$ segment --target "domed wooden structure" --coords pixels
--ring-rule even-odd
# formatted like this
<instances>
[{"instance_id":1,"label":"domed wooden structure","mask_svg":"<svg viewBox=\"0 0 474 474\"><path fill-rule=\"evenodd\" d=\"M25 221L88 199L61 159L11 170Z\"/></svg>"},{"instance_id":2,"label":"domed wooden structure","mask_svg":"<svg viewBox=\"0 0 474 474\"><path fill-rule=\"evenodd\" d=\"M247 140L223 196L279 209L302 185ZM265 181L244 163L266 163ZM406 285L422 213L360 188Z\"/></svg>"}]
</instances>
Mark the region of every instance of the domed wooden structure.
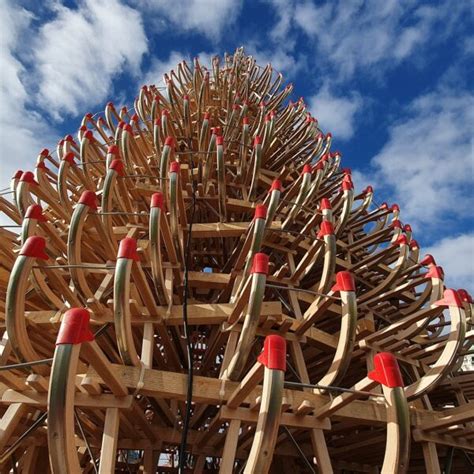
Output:
<instances>
[{"instance_id":1,"label":"domed wooden structure","mask_svg":"<svg viewBox=\"0 0 474 474\"><path fill-rule=\"evenodd\" d=\"M54 152L41 151L34 171L18 172L11 181L11 190L0 196L0 210L18 226L0 229L0 314L4 323L0 359L0 472L48 473L111 472L377 473L472 472L474 441L474 373L459 370L465 355L473 352L473 301L465 290L445 289L443 271L431 256L422 257L409 225L402 225L398 205L375 204L373 188L355 192L349 169L340 168L341 155L331 150L331 134L324 135L302 101L288 102L292 89L271 66L261 67L240 49L207 67L195 60L191 68L184 61L165 77L165 87L143 86L131 112L108 103L103 114L86 114L76 135L63 138Z\"/></svg>"}]
</instances>

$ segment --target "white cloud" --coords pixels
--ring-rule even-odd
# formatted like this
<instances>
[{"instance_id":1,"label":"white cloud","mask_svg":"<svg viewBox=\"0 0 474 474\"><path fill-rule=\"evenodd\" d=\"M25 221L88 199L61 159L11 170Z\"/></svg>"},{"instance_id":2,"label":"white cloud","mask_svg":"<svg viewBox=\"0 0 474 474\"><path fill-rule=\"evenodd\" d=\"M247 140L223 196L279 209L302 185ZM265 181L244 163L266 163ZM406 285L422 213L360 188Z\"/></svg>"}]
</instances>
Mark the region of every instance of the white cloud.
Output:
<instances>
[{"instance_id":1,"label":"white cloud","mask_svg":"<svg viewBox=\"0 0 474 474\"><path fill-rule=\"evenodd\" d=\"M447 237L440 240L430 247L422 249L424 253L431 253L435 258L437 263L442 266L445 271L445 282L448 287L463 288L468 290L472 295L474 290L474 234L473 232L451 237Z\"/></svg>"},{"instance_id":2,"label":"white cloud","mask_svg":"<svg viewBox=\"0 0 474 474\"><path fill-rule=\"evenodd\" d=\"M36 157L43 148L54 141L55 132L40 114L31 110L31 94L24 84L25 77L28 73L17 57L22 41L27 34L32 18L32 14L20 7L5 1L2 5L2 13L0 17L0 63L1 67L0 84L0 188L8 185L11 176L18 168L30 169L34 166Z\"/></svg>"},{"instance_id":3,"label":"white cloud","mask_svg":"<svg viewBox=\"0 0 474 474\"><path fill-rule=\"evenodd\" d=\"M163 17L170 21L178 28L177 32L188 31L196 31L205 35L212 39L216 40L222 35L223 31L232 25L240 12L242 4L242 0L135 0L133 3L139 6L141 10L145 9L158 15L153 19L155 23L154 27L163 28Z\"/></svg>"},{"instance_id":4,"label":"white cloud","mask_svg":"<svg viewBox=\"0 0 474 474\"><path fill-rule=\"evenodd\" d=\"M330 90L329 86L325 84L316 95L309 98L309 108L311 112L318 120L320 128L325 131L333 134L335 139L345 140L349 139L353 136L355 129L355 119L362 106L362 100L359 94L353 93L349 96L342 96L334 95Z\"/></svg>"},{"instance_id":5,"label":"white cloud","mask_svg":"<svg viewBox=\"0 0 474 474\"><path fill-rule=\"evenodd\" d=\"M438 225L441 221L445 223L470 216L474 202L472 184L474 177L472 147L472 125L474 121L474 100L472 95L468 92L456 94L452 91L441 88L434 92L424 95L413 101L405 112L406 116L394 124L389 131L389 139L380 152L371 160L372 172L372 179L377 187L384 187L401 206L403 220L428 225Z\"/></svg>"},{"instance_id":6,"label":"white cloud","mask_svg":"<svg viewBox=\"0 0 474 474\"><path fill-rule=\"evenodd\" d=\"M147 42L141 16L137 11L114 0L84 0L77 9L71 9L60 5L56 6L57 16L40 28L34 48L34 58L36 69L35 81L39 80L38 103L58 120L63 113L76 114L82 109L98 103L112 95L112 79L126 69L129 74L139 73L142 56L147 52Z\"/></svg>"}]
</instances>

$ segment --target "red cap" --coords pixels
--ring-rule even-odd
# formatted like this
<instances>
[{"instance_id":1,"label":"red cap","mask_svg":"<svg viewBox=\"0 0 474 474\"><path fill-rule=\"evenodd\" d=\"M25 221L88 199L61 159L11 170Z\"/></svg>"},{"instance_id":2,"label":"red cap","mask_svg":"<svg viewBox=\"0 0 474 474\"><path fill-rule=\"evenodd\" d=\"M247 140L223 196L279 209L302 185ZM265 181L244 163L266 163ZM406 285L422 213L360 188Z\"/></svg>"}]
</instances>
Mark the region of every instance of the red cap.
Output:
<instances>
[{"instance_id":1,"label":"red cap","mask_svg":"<svg viewBox=\"0 0 474 474\"><path fill-rule=\"evenodd\" d=\"M393 204L391 207L392 212L399 212L400 210L399 206L397 204Z\"/></svg>"},{"instance_id":2,"label":"red cap","mask_svg":"<svg viewBox=\"0 0 474 474\"><path fill-rule=\"evenodd\" d=\"M107 107L114 108L114 106L113 102L108 102L106 105Z\"/></svg>"},{"instance_id":3,"label":"red cap","mask_svg":"<svg viewBox=\"0 0 474 474\"><path fill-rule=\"evenodd\" d=\"M253 262L251 270L251 274L256 273L268 275L269 260L269 256L263 253L260 252L255 254L253 258Z\"/></svg>"},{"instance_id":4,"label":"red cap","mask_svg":"<svg viewBox=\"0 0 474 474\"><path fill-rule=\"evenodd\" d=\"M34 219L38 221L44 222L48 220L46 218L43 214L42 207L38 204L33 204L28 207L28 208L25 214L25 218Z\"/></svg>"},{"instance_id":5,"label":"red cap","mask_svg":"<svg viewBox=\"0 0 474 474\"><path fill-rule=\"evenodd\" d=\"M85 125L83 125L79 127L79 131L84 132L88 130L87 126Z\"/></svg>"},{"instance_id":6,"label":"red cap","mask_svg":"<svg viewBox=\"0 0 474 474\"><path fill-rule=\"evenodd\" d=\"M276 179L274 180L273 181L270 190L270 192L277 190L281 192L282 190L282 184L280 180Z\"/></svg>"},{"instance_id":7,"label":"red cap","mask_svg":"<svg viewBox=\"0 0 474 474\"><path fill-rule=\"evenodd\" d=\"M344 191L348 191L353 189L354 187L353 183L350 181L343 181L342 186L342 190Z\"/></svg>"},{"instance_id":8,"label":"red cap","mask_svg":"<svg viewBox=\"0 0 474 474\"><path fill-rule=\"evenodd\" d=\"M324 163L321 161L320 161L314 166L314 170L318 171L319 170L323 170L324 168Z\"/></svg>"},{"instance_id":9,"label":"red cap","mask_svg":"<svg viewBox=\"0 0 474 474\"><path fill-rule=\"evenodd\" d=\"M302 170L303 175L305 173L311 173L312 169L311 170L311 165L307 164L306 163L303 167L303 172Z\"/></svg>"},{"instance_id":10,"label":"red cap","mask_svg":"<svg viewBox=\"0 0 474 474\"><path fill-rule=\"evenodd\" d=\"M328 235L334 235L334 228L332 223L326 220L322 221L320 225L320 229L317 236L319 240L320 239Z\"/></svg>"},{"instance_id":11,"label":"red cap","mask_svg":"<svg viewBox=\"0 0 474 474\"><path fill-rule=\"evenodd\" d=\"M255 213L254 218L257 219L266 219L267 213L267 207L264 205L257 205L255 209Z\"/></svg>"},{"instance_id":12,"label":"red cap","mask_svg":"<svg viewBox=\"0 0 474 474\"><path fill-rule=\"evenodd\" d=\"M87 190L82 193L78 203L81 204L85 205L92 209L97 210L97 197L95 193L91 191Z\"/></svg>"},{"instance_id":13,"label":"red cap","mask_svg":"<svg viewBox=\"0 0 474 474\"><path fill-rule=\"evenodd\" d=\"M85 132L83 137L88 139L89 140L94 140L93 133L91 130L89 130Z\"/></svg>"},{"instance_id":14,"label":"red cap","mask_svg":"<svg viewBox=\"0 0 474 474\"><path fill-rule=\"evenodd\" d=\"M172 161L170 164L170 167L169 172L172 173L172 172L179 173L180 171L180 163L176 161Z\"/></svg>"},{"instance_id":15,"label":"red cap","mask_svg":"<svg viewBox=\"0 0 474 474\"><path fill-rule=\"evenodd\" d=\"M45 165L44 161L39 161L41 162L37 163L36 167L34 168L39 169L47 170L46 163Z\"/></svg>"},{"instance_id":16,"label":"red cap","mask_svg":"<svg viewBox=\"0 0 474 474\"><path fill-rule=\"evenodd\" d=\"M403 379L396 359L393 354L386 352L381 352L383 353L376 354L374 358L374 370L368 373L368 378L386 386L392 388L404 386Z\"/></svg>"},{"instance_id":17,"label":"red cap","mask_svg":"<svg viewBox=\"0 0 474 474\"><path fill-rule=\"evenodd\" d=\"M397 240L396 241L391 244L393 245L406 245L408 244L408 240L406 236L406 235L401 234L403 235L398 236Z\"/></svg>"},{"instance_id":18,"label":"red cap","mask_svg":"<svg viewBox=\"0 0 474 474\"><path fill-rule=\"evenodd\" d=\"M118 253L116 258L123 258L130 259L136 261L140 260L137 250L137 242L135 238L127 237L120 241Z\"/></svg>"},{"instance_id":19,"label":"red cap","mask_svg":"<svg viewBox=\"0 0 474 474\"><path fill-rule=\"evenodd\" d=\"M26 182L30 184L33 184L38 185L38 184L34 178L34 176L33 172L29 171L27 171L22 174L20 178L20 182Z\"/></svg>"},{"instance_id":20,"label":"red cap","mask_svg":"<svg viewBox=\"0 0 474 474\"><path fill-rule=\"evenodd\" d=\"M254 148L257 144L258 145L262 144L262 137L261 137L257 135L256 137L255 135L254 142Z\"/></svg>"},{"instance_id":21,"label":"red cap","mask_svg":"<svg viewBox=\"0 0 474 474\"><path fill-rule=\"evenodd\" d=\"M87 113L85 116L85 118L90 119L92 119L93 115L92 113Z\"/></svg>"},{"instance_id":22,"label":"red cap","mask_svg":"<svg viewBox=\"0 0 474 474\"><path fill-rule=\"evenodd\" d=\"M320 204L320 209L325 210L331 210L332 208L330 200L327 198L322 198Z\"/></svg>"},{"instance_id":23,"label":"red cap","mask_svg":"<svg viewBox=\"0 0 474 474\"><path fill-rule=\"evenodd\" d=\"M79 344L85 342L94 340L94 336L89 327L90 314L85 308L70 308L64 315L62 319L61 324L56 341L56 345L65 344Z\"/></svg>"},{"instance_id":24,"label":"red cap","mask_svg":"<svg viewBox=\"0 0 474 474\"><path fill-rule=\"evenodd\" d=\"M416 240L412 239L410 242L410 249L413 250L418 249L420 248L418 242Z\"/></svg>"},{"instance_id":25,"label":"red cap","mask_svg":"<svg viewBox=\"0 0 474 474\"><path fill-rule=\"evenodd\" d=\"M388 207L387 203L385 202L384 202L380 205L379 209L387 209Z\"/></svg>"},{"instance_id":26,"label":"red cap","mask_svg":"<svg viewBox=\"0 0 474 474\"><path fill-rule=\"evenodd\" d=\"M462 301L457 291L453 289L446 289L443 295L443 299L440 300L435 302L434 305L439 306L454 306L460 308L462 308Z\"/></svg>"},{"instance_id":27,"label":"red cap","mask_svg":"<svg viewBox=\"0 0 474 474\"><path fill-rule=\"evenodd\" d=\"M119 155L119 150L118 146L114 144L115 145L110 145L107 150L107 152L108 154Z\"/></svg>"},{"instance_id":28,"label":"red cap","mask_svg":"<svg viewBox=\"0 0 474 474\"><path fill-rule=\"evenodd\" d=\"M124 125L123 129L128 133L132 133L133 131L132 126L128 123Z\"/></svg>"},{"instance_id":29,"label":"red cap","mask_svg":"<svg viewBox=\"0 0 474 474\"><path fill-rule=\"evenodd\" d=\"M366 187L365 192L366 193L373 193L373 187L370 185Z\"/></svg>"},{"instance_id":30,"label":"red cap","mask_svg":"<svg viewBox=\"0 0 474 474\"><path fill-rule=\"evenodd\" d=\"M470 294L464 289L458 289L457 292L462 301L465 302L472 304L473 302L473 300Z\"/></svg>"},{"instance_id":31,"label":"red cap","mask_svg":"<svg viewBox=\"0 0 474 474\"><path fill-rule=\"evenodd\" d=\"M426 274L422 275L426 278L434 278L444 280L444 272L441 266L432 265Z\"/></svg>"},{"instance_id":32,"label":"red cap","mask_svg":"<svg viewBox=\"0 0 474 474\"><path fill-rule=\"evenodd\" d=\"M75 156L73 152L69 152L64 156L62 157L63 161L67 161L68 162L72 165L75 165Z\"/></svg>"},{"instance_id":33,"label":"red cap","mask_svg":"<svg viewBox=\"0 0 474 474\"><path fill-rule=\"evenodd\" d=\"M167 138L166 136L165 142L165 146L174 147L174 138L170 136L168 136Z\"/></svg>"},{"instance_id":34,"label":"red cap","mask_svg":"<svg viewBox=\"0 0 474 474\"><path fill-rule=\"evenodd\" d=\"M401 224L400 220L396 219L394 220L393 220L390 226L390 227L395 228L401 229L402 228L402 224Z\"/></svg>"},{"instance_id":35,"label":"red cap","mask_svg":"<svg viewBox=\"0 0 474 474\"><path fill-rule=\"evenodd\" d=\"M219 125L218 127L214 127L214 131L215 135L219 136L220 134L221 136L221 128Z\"/></svg>"},{"instance_id":36,"label":"red cap","mask_svg":"<svg viewBox=\"0 0 474 474\"><path fill-rule=\"evenodd\" d=\"M158 96L156 96L152 99L156 102L160 102L160 97Z\"/></svg>"},{"instance_id":37,"label":"red cap","mask_svg":"<svg viewBox=\"0 0 474 474\"><path fill-rule=\"evenodd\" d=\"M183 98L183 100L189 101L189 95L184 95Z\"/></svg>"},{"instance_id":38,"label":"red cap","mask_svg":"<svg viewBox=\"0 0 474 474\"><path fill-rule=\"evenodd\" d=\"M120 120L117 126L119 129L123 129L124 125L125 127L125 122L121 121Z\"/></svg>"},{"instance_id":39,"label":"red cap","mask_svg":"<svg viewBox=\"0 0 474 474\"><path fill-rule=\"evenodd\" d=\"M157 192L153 194L151 200L151 208L159 208L162 210L164 210L164 197L162 192Z\"/></svg>"},{"instance_id":40,"label":"red cap","mask_svg":"<svg viewBox=\"0 0 474 474\"><path fill-rule=\"evenodd\" d=\"M286 371L286 340L282 337L278 335L270 335L265 338L263 351L258 357L258 361L262 364L269 369L279 370Z\"/></svg>"},{"instance_id":41,"label":"red cap","mask_svg":"<svg viewBox=\"0 0 474 474\"><path fill-rule=\"evenodd\" d=\"M159 117L155 119L154 124L156 126L160 127L161 125L161 121L160 117Z\"/></svg>"},{"instance_id":42,"label":"red cap","mask_svg":"<svg viewBox=\"0 0 474 474\"><path fill-rule=\"evenodd\" d=\"M410 225L409 224L405 224L403 228L404 231L407 232L412 232L412 229Z\"/></svg>"},{"instance_id":43,"label":"red cap","mask_svg":"<svg viewBox=\"0 0 474 474\"><path fill-rule=\"evenodd\" d=\"M205 112L203 116L203 120L209 120L210 116L210 113L209 112Z\"/></svg>"},{"instance_id":44,"label":"red cap","mask_svg":"<svg viewBox=\"0 0 474 474\"><path fill-rule=\"evenodd\" d=\"M164 116L169 117L170 113L167 109L163 109L162 112L162 116Z\"/></svg>"},{"instance_id":45,"label":"red cap","mask_svg":"<svg viewBox=\"0 0 474 474\"><path fill-rule=\"evenodd\" d=\"M125 174L124 171L124 164L122 160L120 159L113 159L109 166L109 169L114 170L119 176L123 176Z\"/></svg>"},{"instance_id":46,"label":"red cap","mask_svg":"<svg viewBox=\"0 0 474 474\"><path fill-rule=\"evenodd\" d=\"M68 135L65 137L65 141L74 143L74 137L73 139L72 135Z\"/></svg>"},{"instance_id":47,"label":"red cap","mask_svg":"<svg viewBox=\"0 0 474 474\"><path fill-rule=\"evenodd\" d=\"M13 176L12 175L12 179L20 179L23 173L23 171L21 170L17 170Z\"/></svg>"},{"instance_id":48,"label":"red cap","mask_svg":"<svg viewBox=\"0 0 474 474\"><path fill-rule=\"evenodd\" d=\"M218 146L222 146L224 143L224 137L222 136L217 136L216 139L216 145Z\"/></svg>"},{"instance_id":49,"label":"red cap","mask_svg":"<svg viewBox=\"0 0 474 474\"><path fill-rule=\"evenodd\" d=\"M329 131L326 135L327 140L328 139L332 138L332 135Z\"/></svg>"},{"instance_id":50,"label":"red cap","mask_svg":"<svg viewBox=\"0 0 474 474\"><path fill-rule=\"evenodd\" d=\"M352 172L351 168L345 168L342 170L343 174L347 175L351 175L352 173Z\"/></svg>"},{"instance_id":51,"label":"red cap","mask_svg":"<svg viewBox=\"0 0 474 474\"><path fill-rule=\"evenodd\" d=\"M419 263L423 266L436 265L435 259L434 258L431 254L427 254Z\"/></svg>"},{"instance_id":52,"label":"red cap","mask_svg":"<svg viewBox=\"0 0 474 474\"><path fill-rule=\"evenodd\" d=\"M247 117L243 117L242 121L243 125L248 125L249 123L249 118Z\"/></svg>"},{"instance_id":53,"label":"red cap","mask_svg":"<svg viewBox=\"0 0 474 474\"><path fill-rule=\"evenodd\" d=\"M49 150L45 148L46 149L43 149L40 153L40 155L45 157L49 156Z\"/></svg>"},{"instance_id":54,"label":"red cap","mask_svg":"<svg viewBox=\"0 0 474 474\"><path fill-rule=\"evenodd\" d=\"M131 120L135 122L138 122L139 118L139 116L135 113L136 114L132 115Z\"/></svg>"},{"instance_id":55,"label":"red cap","mask_svg":"<svg viewBox=\"0 0 474 474\"><path fill-rule=\"evenodd\" d=\"M341 271L336 274L336 284L332 287L331 291L335 292L344 291L348 292L349 291L355 291L356 290L354 279L351 273L347 271Z\"/></svg>"},{"instance_id":56,"label":"red cap","mask_svg":"<svg viewBox=\"0 0 474 474\"><path fill-rule=\"evenodd\" d=\"M22 247L19 254L23 256L32 257L39 259L46 260L49 258L45 251L46 243L45 239L43 237L35 236L30 236L26 241Z\"/></svg>"}]
</instances>

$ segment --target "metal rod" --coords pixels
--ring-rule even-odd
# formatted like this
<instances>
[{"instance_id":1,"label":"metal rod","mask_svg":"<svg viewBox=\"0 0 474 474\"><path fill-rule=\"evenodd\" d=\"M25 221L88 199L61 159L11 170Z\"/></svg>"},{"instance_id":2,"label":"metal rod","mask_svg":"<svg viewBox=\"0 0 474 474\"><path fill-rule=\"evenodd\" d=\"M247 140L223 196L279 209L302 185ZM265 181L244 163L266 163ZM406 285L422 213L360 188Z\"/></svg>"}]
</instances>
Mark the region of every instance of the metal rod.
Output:
<instances>
[{"instance_id":1,"label":"metal rod","mask_svg":"<svg viewBox=\"0 0 474 474\"><path fill-rule=\"evenodd\" d=\"M96 462L93 455L88 441L82 426L82 424L78 415L76 409L74 409L74 416L79 427L79 429L86 445L86 448L88 452L92 462L93 463L96 474L98 474L98 471Z\"/></svg>"},{"instance_id":2,"label":"metal rod","mask_svg":"<svg viewBox=\"0 0 474 474\"><path fill-rule=\"evenodd\" d=\"M48 269L71 268L97 269L114 269L116 265L90 264L75 264L63 265L57 264L59 265L34 265L33 268Z\"/></svg>"},{"instance_id":3,"label":"metal rod","mask_svg":"<svg viewBox=\"0 0 474 474\"><path fill-rule=\"evenodd\" d=\"M286 290L291 291L301 292L324 297L328 299L339 300L341 300L341 298L327 295L325 294L316 292L311 290L296 288L291 288L284 286L280 285L268 284L268 282L265 286L267 287Z\"/></svg>"},{"instance_id":4,"label":"metal rod","mask_svg":"<svg viewBox=\"0 0 474 474\"><path fill-rule=\"evenodd\" d=\"M298 382L290 382L285 380L284 385L288 387L314 388L325 390L339 391L339 392L359 394L359 395L377 397L377 398L384 397L384 395L375 393L373 392L358 390L349 389L335 386L330 386L315 384L309 384Z\"/></svg>"},{"instance_id":5,"label":"metal rod","mask_svg":"<svg viewBox=\"0 0 474 474\"><path fill-rule=\"evenodd\" d=\"M0 366L0 371L15 370L15 369L24 368L40 365L47 364L49 364L53 362L53 358L47 358L49 359L44 359L30 362L20 363L8 365Z\"/></svg>"},{"instance_id":6,"label":"metal rod","mask_svg":"<svg viewBox=\"0 0 474 474\"><path fill-rule=\"evenodd\" d=\"M293 436L290 430L284 425L282 425L284 429L288 436L291 440L303 459L304 459L305 463L313 474L316 474L316 472L299 445Z\"/></svg>"}]
</instances>

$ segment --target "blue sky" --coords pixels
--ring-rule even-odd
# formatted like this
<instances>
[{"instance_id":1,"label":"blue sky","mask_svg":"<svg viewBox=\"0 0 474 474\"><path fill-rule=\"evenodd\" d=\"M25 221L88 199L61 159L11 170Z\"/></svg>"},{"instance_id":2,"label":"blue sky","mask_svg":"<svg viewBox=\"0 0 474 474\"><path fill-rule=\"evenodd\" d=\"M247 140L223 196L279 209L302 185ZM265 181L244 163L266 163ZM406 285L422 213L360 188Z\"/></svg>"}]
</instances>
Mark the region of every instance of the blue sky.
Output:
<instances>
[{"instance_id":1,"label":"blue sky","mask_svg":"<svg viewBox=\"0 0 474 474\"><path fill-rule=\"evenodd\" d=\"M232 51L241 45L262 64L269 62L295 85L294 100L302 95L323 130L333 132L335 149L342 151L344 166L353 168L357 188L373 184L377 202L397 202L402 210L401 221L411 224L424 252L432 252L446 271L448 285L474 290L473 161L472 141L474 120L473 71L472 3L468 1L332 1L324 2L288 0L247 1L225 0L151 0L15 1L3 0L0 21L1 106L0 111L0 187L6 186L15 169L32 169L38 152L45 147L53 149L60 137L76 131L84 114L101 110L110 99L117 105L130 105L141 84L159 82L163 74L183 58L198 56L204 62L214 55Z\"/></svg>"}]
</instances>

